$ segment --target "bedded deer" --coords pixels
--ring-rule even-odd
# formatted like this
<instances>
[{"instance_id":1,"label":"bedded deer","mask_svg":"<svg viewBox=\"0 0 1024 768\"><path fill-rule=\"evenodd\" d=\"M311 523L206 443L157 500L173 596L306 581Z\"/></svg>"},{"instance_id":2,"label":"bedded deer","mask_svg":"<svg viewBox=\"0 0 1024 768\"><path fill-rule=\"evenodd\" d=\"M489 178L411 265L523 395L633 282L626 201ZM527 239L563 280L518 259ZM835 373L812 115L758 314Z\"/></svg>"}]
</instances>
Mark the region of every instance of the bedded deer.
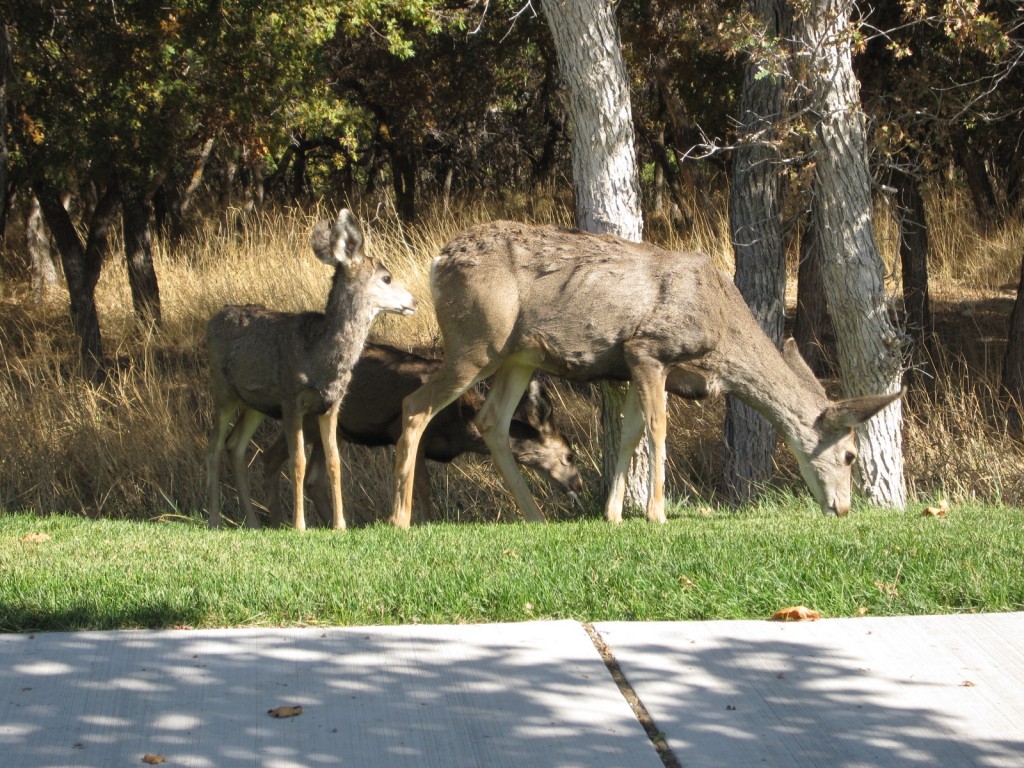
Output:
<instances>
[{"instance_id":1,"label":"bedded deer","mask_svg":"<svg viewBox=\"0 0 1024 768\"><path fill-rule=\"evenodd\" d=\"M335 267L325 312L278 313L259 305L226 306L209 321L206 332L214 415L207 460L210 528L220 526L219 463L234 416L241 411L229 445L240 502L248 527L260 527L250 499L245 454L249 441L266 415L281 419L284 424L295 497L294 527L305 529L303 493L306 458L302 423L307 415L316 417L331 485L333 528L345 528L341 491L341 465L337 443L337 419L340 404L374 318L381 311L409 315L415 310L415 298L391 276L389 271L363 255L363 236L353 214L343 208L334 223L319 221L312 230L311 243L316 258Z\"/></svg>"},{"instance_id":2,"label":"bedded deer","mask_svg":"<svg viewBox=\"0 0 1024 768\"><path fill-rule=\"evenodd\" d=\"M900 397L900 393L831 401L791 342L780 352L761 329L732 281L703 254L674 252L613 237L509 222L497 222L468 229L446 245L431 266L431 288L443 341L444 363L433 377L404 401L402 438L397 443L392 524L409 526L416 456L420 440L432 417L475 383L493 374L494 381L476 422L500 473L526 520L544 520L508 450L508 426L514 407L536 369L577 381L614 380L631 382L624 407L620 446L604 512L608 521L620 522L629 460L646 428L653 452L646 515L651 521L664 521L665 388L691 398L730 392L764 415L776 428L798 460L802 475L823 512L843 516L850 509L852 465L857 455L855 428Z\"/></svg>"},{"instance_id":3,"label":"bedded deer","mask_svg":"<svg viewBox=\"0 0 1024 768\"><path fill-rule=\"evenodd\" d=\"M356 365L338 416L338 436L349 443L370 447L394 445L401 436L402 399L425 383L441 366L441 362L386 345L367 343ZM510 447L516 461L535 470L553 487L574 496L582 491L582 483L569 442L555 425L551 401L544 387L536 379L531 382L514 413L510 426ZM473 421L484 399L476 388L471 388L433 418L423 437L416 469L414 494L426 519L433 518L433 505L425 460L447 463L465 453L487 453L488 449ZM318 511L328 509L329 490L326 485L322 451L315 445L307 469L307 490ZM266 451L264 458L265 477L275 478L287 456L286 441L282 435ZM279 487L276 483L270 506L272 525L279 525L283 518ZM305 423L307 435L315 434L316 422L308 417Z\"/></svg>"}]
</instances>

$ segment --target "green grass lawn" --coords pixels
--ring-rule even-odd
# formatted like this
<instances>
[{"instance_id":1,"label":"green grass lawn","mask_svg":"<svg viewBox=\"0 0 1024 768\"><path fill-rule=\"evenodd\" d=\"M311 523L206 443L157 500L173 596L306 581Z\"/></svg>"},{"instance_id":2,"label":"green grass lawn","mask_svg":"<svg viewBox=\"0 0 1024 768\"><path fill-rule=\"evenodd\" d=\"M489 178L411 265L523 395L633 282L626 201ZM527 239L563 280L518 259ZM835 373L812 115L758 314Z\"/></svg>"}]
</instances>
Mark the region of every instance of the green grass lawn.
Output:
<instances>
[{"instance_id":1,"label":"green grass lawn","mask_svg":"<svg viewBox=\"0 0 1024 768\"><path fill-rule=\"evenodd\" d=\"M490 622L561 618L584 620L764 619L779 608L802 603L827 617L1024 610L1024 510L998 507L954 507L946 519L922 518L919 507L904 513L864 509L843 520L824 518L804 500L734 512L709 512L680 507L663 527L633 518L617 528L596 519L552 524L426 525L404 532L381 525L348 531L208 531L199 521L148 523L20 514L0 515L0 632L127 628ZM50 536L45 541L24 541L23 536L38 532Z\"/></svg>"}]
</instances>

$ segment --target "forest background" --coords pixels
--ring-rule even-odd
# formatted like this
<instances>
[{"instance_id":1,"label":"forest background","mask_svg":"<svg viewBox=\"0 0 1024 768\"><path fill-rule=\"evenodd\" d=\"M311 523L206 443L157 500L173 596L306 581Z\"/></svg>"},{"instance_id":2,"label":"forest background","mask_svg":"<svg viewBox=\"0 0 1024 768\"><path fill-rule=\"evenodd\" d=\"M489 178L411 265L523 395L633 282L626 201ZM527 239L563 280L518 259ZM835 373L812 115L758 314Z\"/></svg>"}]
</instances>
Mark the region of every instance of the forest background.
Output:
<instances>
[{"instance_id":1,"label":"forest background","mask_svg":"<svg viewBox=\"0 0 1024 768\"><path fill-rule=\"evenodd\" d=\"M380 322L377 337L408 348L437 350L425 269L443 242L468 223L498 217L573 225L571 125L548 25L532 6L518 3L302 2L31 3L5 0L0 11L0 169L3 293L0 308L0 508L146 518L202 509L202 460L209 420L202 328L224 303L260 302L288 310L321 306L328 277L307 257L310 224L346 203L366 222L371 249L427 302L414 321ZM1021 222L1021 3L862 2L846 27L868 130L876 231L886 269L885 285L911 388L902 416L908 479L912 494L1018 503L1023 491L1019 407L1024 375L1019 279L1024 240ZM789 323L805 355L837 392L833 334L817 279L810 217L815 159L805 148L812 128L798 107L758 136L739 136L738 117L745 69L755 62L755 80L789 79L801 66L759 20L757 4L622 1L615 7L630 86L646 238L667 247L707 250L728 270L735 268L728 204L734 154L744 145L769 144L775 154L788 273ZM672 491L677 496L709 500L732 485L722 474L722 407L673 404ZM491 518L510 509L486 468L468 463L434 484L451 515ZM590 391L563 386L559 410L588 473L599 474ZM349 448L349 484L371 518L386 507L389 459ZM775 482L799 485L791 459L777 451Z\"/></svg>"}]
</instances>

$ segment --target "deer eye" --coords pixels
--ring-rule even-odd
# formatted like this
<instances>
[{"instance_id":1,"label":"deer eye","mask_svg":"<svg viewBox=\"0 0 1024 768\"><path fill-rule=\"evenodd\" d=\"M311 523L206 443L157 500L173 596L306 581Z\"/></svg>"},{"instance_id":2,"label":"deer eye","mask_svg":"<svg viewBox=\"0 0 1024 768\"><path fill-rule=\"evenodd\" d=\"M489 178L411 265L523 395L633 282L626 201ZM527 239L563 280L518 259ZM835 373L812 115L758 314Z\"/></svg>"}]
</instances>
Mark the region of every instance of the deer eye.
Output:
<instances>
[{"instance_id":1,"label":"deer eye","mask_svg":"<svg viewBox=\"0 0 1024 768\"><path fill-rule=\"evenodd\" d=\"M565 454L564 461L567 464L571 464L575 463L575 456L572 452Z\"/></svg>"},{"instance_id":2,"label":"deer eye","mask_svg":"<svg viewBox=\"0 0 1024 768\"><path fill-rule=\"evenodd\" d=\"M855 453L851 451L847 451L844 458L846 466L852 465L855 461L857 457Z\"/></svg>"},{"instance_id":3,"label":"deer eye","mask_svg":"<svg viewBox=\"0 0 1024 768\"><path fill-rule=\"evenodd\" d=\"M389 275L384 275L382 278L382 282L386 285L390 285L392 282L392 276L388 274Z\"/></svg>"}]
</instances>

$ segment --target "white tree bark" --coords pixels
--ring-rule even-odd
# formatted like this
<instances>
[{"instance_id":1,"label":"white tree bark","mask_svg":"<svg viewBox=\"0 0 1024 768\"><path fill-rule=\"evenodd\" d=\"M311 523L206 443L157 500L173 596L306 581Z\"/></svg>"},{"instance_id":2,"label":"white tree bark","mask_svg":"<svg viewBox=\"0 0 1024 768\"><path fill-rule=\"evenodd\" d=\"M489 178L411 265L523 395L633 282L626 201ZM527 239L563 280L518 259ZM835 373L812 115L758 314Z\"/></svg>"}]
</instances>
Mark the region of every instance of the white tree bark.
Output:
<instances>
[{"instance_id":1,"label":"white tree bark","mask_svg":"<svg viewBox=\"0 0 1024 768\"><path fill-rule=\"evenodd\" d=\"M53 254L49 246L48 234L44 223L40 205L35 195L30 195L26 220L26 246L30 262L33 300L40 303L58 281L57 269Z\"/></svg>"},{"instance_id":2,"label":"white tree bark","mask_svg":"<svg viewBox=\"0 0 1024 768\"><path fill-rule=\"evenodd\" d=\"M541 0L541 7L549 26L556 48L561 78L568 92L569 117L572 128L572 158L577 226L583 231L612 234L638 242L642 234L642 218L629 87L613 5L605 0ZM620 421L625 387L605 382L602 386L602 441L604 492L612 475L621 431ZM627 502L641 506L646 503L649 469L649 453L646 441L642 441L634 457L627 489Z\"/></svg>"},{"instance_id":3,"label":"white tree bark","mask_svg":"<svg viewBox=\"0 0 1024 768\"><path fill-rule=\"evenodd\" d=\"M829 308L837 338L837 349L845 394L849 396L898 392L903 374L902 337L888 316L883 280L883 265L873 231L865 117L860 108L859 86L852 69L850 23L852 0L813 0L797 21L797 55L803 56L808 76L808 102L818 117L813 144L816 235L820 238L821 265ZM903 508L906 503L901 430L901 403L899 399L859 430L859 475L863 491L874 504Z\"/></svg>"}]
</instances>

